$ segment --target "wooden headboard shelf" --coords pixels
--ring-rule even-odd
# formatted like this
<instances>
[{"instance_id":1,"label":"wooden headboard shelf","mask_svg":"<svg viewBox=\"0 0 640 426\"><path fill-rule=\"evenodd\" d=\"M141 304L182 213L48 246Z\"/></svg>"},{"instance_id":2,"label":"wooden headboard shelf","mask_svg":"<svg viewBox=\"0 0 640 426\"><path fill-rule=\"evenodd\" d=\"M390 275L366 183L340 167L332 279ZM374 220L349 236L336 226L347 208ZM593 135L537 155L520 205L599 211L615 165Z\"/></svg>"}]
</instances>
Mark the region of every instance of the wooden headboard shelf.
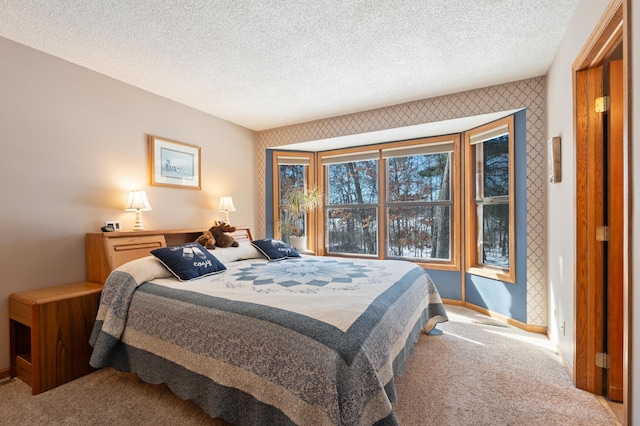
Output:
<instances>
[{"instance_id":1,"label":"wooden headboard shelf","mask_svg":"<svg viewBox=\"0 0 640 426\"><path fill-rule=\"evenodd\" d=\"M124 232L103 232L86 234L86 269L87 281L104 283L110 272L126 262L147 256L153 250L160 247L172 246L195 241L207 229L182 229L178 230L152 230ZM249 227L236 227L236 231L228 234L239 242L251 242L252 236Z\"/></svg>"}]
</instances>

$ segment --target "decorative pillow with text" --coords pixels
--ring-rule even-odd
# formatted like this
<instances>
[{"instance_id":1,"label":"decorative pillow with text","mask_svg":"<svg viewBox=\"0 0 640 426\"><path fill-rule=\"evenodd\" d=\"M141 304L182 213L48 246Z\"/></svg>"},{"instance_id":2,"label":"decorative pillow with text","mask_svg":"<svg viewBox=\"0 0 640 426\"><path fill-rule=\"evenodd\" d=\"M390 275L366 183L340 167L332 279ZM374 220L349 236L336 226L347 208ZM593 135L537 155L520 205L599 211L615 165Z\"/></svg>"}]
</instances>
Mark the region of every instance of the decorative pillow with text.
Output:
<instances>
[{"instance_id":1,"label":"decorative pillow with text","mask_svg":"<svg viewBox=\"0 0 640 426\"><path fill-rule=\"evenodd\" d=\"M175 246L161 248L151 251L151 255L155 256L159 261L181 281L186 281L225 271L226 267L208 250L199 243L193 242Z\"/></svg>"}]
</instances>

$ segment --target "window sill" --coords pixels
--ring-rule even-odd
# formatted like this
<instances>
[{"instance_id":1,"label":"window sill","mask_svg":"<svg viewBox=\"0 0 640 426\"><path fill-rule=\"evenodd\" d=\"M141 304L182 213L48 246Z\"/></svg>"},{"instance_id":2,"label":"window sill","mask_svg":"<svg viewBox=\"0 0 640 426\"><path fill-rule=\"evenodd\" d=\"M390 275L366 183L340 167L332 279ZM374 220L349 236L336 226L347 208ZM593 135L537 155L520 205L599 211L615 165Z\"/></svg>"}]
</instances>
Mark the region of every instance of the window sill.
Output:
<instances>
[{"instance_id":1,"label":"window sill","mask_svg":"<svg viewBox=\"0 0 640 426\"><path fill-rule=\"evenodd\" d=\"M442 263L422 262L414 262L419 265L426 270L434 270L455 271L460 271L460 267L454 263Z\"/></svg>"},{"instance_id":2,"label":"window sill","mask_svg":"<svg viewBox=\"0 0 640 426\"><path fill-rule=\"evenodd\" d=\"M513 284L515 284L515 272L512 268L511 270L486 267L471 267L467 269L467 273L492 279Z\"/></svg>"}]
</instances>

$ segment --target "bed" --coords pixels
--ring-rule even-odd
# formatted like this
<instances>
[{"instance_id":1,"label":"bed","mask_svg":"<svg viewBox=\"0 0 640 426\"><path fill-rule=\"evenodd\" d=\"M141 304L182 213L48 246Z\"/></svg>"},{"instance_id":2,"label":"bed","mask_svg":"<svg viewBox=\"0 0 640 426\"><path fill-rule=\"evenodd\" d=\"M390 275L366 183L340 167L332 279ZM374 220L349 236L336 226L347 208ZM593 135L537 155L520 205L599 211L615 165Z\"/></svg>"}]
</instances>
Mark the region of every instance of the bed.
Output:
<instances>
[{"instance_id":1,"label":"bed","mask_svg":"<svg viewBox=\"0 0 640 426\"><path fill-rule=\"evenodd\" d=\"M91 341L93 351L90 363L95 368L110 366L125 372L134 372L144 381L155 384L164 383L180 398L192 400L209 414L237 425L272 425L289 424L344 425L397 424L391 403L396 400L393 376L401 375L420 333L432 331L437 324L447 320L446 312L434 284L422 268L406 261L360 259L316 256L284 257L278 261L271 261L251 243L244 242L238 247L207 251L225 268L213 274L181 281L156 257L148 256L126 263L112 272L105 283Z\"/></svg>"}]
</instances>

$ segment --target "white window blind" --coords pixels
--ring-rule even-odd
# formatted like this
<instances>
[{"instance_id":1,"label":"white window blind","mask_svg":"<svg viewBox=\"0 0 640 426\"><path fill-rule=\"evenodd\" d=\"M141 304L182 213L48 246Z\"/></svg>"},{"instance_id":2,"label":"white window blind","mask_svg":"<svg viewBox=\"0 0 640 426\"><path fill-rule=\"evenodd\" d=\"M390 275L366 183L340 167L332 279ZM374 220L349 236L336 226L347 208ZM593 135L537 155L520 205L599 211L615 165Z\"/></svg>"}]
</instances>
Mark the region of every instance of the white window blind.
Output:
<instances>
[{"instance_id":1,"label":"white window blind","mask_svg":"<svg viewBox=\"0 0 640 426\"><path fill-rule=\"evenodd\" d=\"M354 153L334 155L324 156L322 158L322 165L354 162L359 161L379 160L379 150L374 151L363 151Z\"/></svg>"},{"instance_id":2,"label":"white window blind","mask_svg":"<svg viewBox=\"0 0 640 426\"><path fill-rule=\"evenodd\" d=\"M410 156L452 152L454 149L454 141L445 141L436 143L417 145L383 149L382 154L383 158L389 158Z\"/></svg>"},{"instance_id":3,"label":"white window blind","mask_svg":"<svg viewBox=\"0 0 640 426\"><path fill-rule=\"evenodd\" d=\"M310 161L309 157L300 157L282 156L278 156L277 159L277 164L280 165L309 165Z\"/></svg>"},{"instance_id":4,"label":"white window blind","mask_svg":"<svg viewBox=\"0 0 640 426\"><path fill-rule=\"evenodd\" d=\"M472 145L484 142L504 135L508 135L509 133L508 125L504 123L504 125L494 128L488 130L480 133L475 134L470 137L470 144Z\"/></svg>"}]
</instances>

